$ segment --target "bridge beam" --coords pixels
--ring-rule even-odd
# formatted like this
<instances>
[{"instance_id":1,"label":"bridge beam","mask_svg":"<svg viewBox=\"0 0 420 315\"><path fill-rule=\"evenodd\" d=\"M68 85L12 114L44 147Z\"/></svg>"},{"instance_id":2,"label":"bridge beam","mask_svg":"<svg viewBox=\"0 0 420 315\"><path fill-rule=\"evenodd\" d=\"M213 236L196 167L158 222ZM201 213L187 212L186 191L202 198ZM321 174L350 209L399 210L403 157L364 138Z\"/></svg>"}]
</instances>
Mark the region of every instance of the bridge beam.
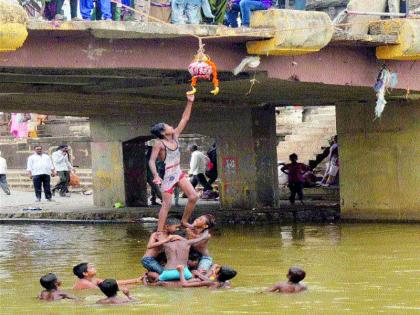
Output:
<instances>
[{"instance_id":1,"label":"bridge beam","mask_svg":"<svg viewBox=\"0 0 420 315\"><path fill-rule=\"evenodd\" d=\"M373 121L373 111L371 106L356 104L350 104L336 107L337 119L337 127L340 151L340 188L342 217L346 219L373 220L392 220L401 221L420 220L420 188L419 184L420 180L420 100L409 103L389 103L386 107L381 119Z\"/></svg>"}]
</instances>

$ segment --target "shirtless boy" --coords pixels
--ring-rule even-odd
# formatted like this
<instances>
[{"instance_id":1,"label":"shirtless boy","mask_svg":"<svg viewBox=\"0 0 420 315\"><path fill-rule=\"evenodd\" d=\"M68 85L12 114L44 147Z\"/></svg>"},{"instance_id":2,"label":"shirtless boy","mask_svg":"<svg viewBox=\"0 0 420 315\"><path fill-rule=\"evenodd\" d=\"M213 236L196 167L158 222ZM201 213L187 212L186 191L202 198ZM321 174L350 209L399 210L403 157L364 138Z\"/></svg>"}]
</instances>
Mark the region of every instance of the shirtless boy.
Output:
<instances>
[{"instance_id":1,"label":"shirtless boy","mask_svg":"<svg viewBox=\"0 0 420 315\"><path fill-rule=\"evenodd\" d=\"M287 275L288 281L286 282L282 282L275 285L267 290L268 292L291 293L296 293L307 290L307 288L305 285L298 283L304 279L306 274L305 271L297 267L293 267L291 268L290 268Z\"/></svg>"},{"instance_id":2,"label":"shirtless boy","mask_svg":"<svg viewBox=\"0 0 420 315\"><path fill-rule=\"evenodd\" d=\"M187 104L183 113L182 118L176 128L164 123L155 124L151 129L151 134L158 138L153 147L149 162L149 166L154 178L153 182L158 185L161 185L162 199L162 205L159 213L158 232L163 231L164 226L169 211L171 207L172 199L172 195L176 186L179 186L188 198L188 202L185 208L181 222L184 226L189 227L188 221L198 200L198 195L187 177L182 171L180 165L180 152L178 139L180 135L185 128L190 118L195 95L187 95ZM159 175L156 168L156 159L158 158L165 163L165 174L163 180Z\"/></svg>"},{"instance_id":3,"label":"shirtless boy","mask_svg":"<svg viewBox=\"0 0 420 315\"><path fill-rule=\"evenodd\" d=\"M59 280L58 279L56 275L52 273L48 273L48 274L41 277L40 279L40 283L43 288L45 288L38 296L39 300L52 301L64 299L76 299L78 298L72 296L67 293L60 290L59 287L61 285L61 281Z\"/></svg>"},{"instance_id":4,"label":"shirtless boy","mask_svg":"<svg viewBox=\"0 0 420 315\"><path fill-rule=\"evenodd\" d=\"M147 249L141 261L144 268L151 272L155 272L160 274L164 271L164 267L158 262L157 258L160 254L164 252L163 248L163 244L174 240L179 239L179 236L171 235L173 233L179 228L180 222L178 219L172 218L168 218L162 232L155 232L151 234L147 247Z\"/></svg>"},{"instance_id":5,"label":"shirtless boy","mask_svg":"<svg viewBox=\"0 0 420 315\"><path fill-rule=\"evenodd\" d=\"M103 280L96 278L96 269L94 265L90 263L82 263L73 267L73 272L78 278L73 287L74 290L92 289L96 289ZM142 277L139 278L126 280L121 280L117 281L119 285L126 285L133 284L142 283Z\"/></svg>"},{"instance_id":6,"label":"shirtless boy","mask_svg":"<svg viewBox=\"0 0 420 315\"><path fill-rule=\"evenodd\" d=\"M187 234L189 239L194 239L200 237L205 231L214 227L215 225L215 220L214 216L210 214L206 214L199 217L194 221L191 227L186 229ZM209 253L208 247L208 243L209 239L208 239L201 242L197 243L192 246L194 249L202 255L198 265L197 270L205 273L209 271L213 263L213 260Z\"/></svg>"},{"instance_id":7,"label":"shirtless boy","mask_svg":"<svg viewBox=\"0 0 420 315\"><path fill-rule=\"evenodd\" d=\"M122 288L121 290L125 296L125 297L122 298L117 296L119 289L119 287L117 281L113 279L106 279L99 284L99 288L107 297L99 300L95 303L100 304L122 304L134 301L135 300L134 298L130 296L129 291L127 288Z\"/></svg>"}]
</instances>

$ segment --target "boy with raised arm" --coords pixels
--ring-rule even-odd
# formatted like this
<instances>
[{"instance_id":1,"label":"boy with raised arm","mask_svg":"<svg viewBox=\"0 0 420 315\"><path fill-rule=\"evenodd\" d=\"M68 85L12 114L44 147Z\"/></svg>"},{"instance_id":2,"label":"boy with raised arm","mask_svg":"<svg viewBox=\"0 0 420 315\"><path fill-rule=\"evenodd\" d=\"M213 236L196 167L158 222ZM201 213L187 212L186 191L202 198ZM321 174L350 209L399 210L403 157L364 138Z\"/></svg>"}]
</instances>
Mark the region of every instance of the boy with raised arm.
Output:
<instances>
[{"instance_id":1,"label":"boy with raised arm","mask_svg":"<svg viewBox=\"0 0 420 315\"><path fill-rule=\"evenodd\" d=\"M101 299L96 302L98 304L122 304L134 301L135 300L134 298L130 296L129 291L127 288L121 288L122 293L126 296L124 297L118 297L117 295L120 290L117 281L113 279L106 279L100 283L99 286L100 290L106 295L106 298Z\"/></svg>"},{"instance_id":2,"label":"boy with raised arm","mask_svg":"<svg viewBox=\"0 0 420 315\"><path fill-rule=\"evenodd\" d=\"M171 207L172 199L172 195L176 186L180 187L186 195L188 199L181 221L184 226L189 227L188 221L198 200L198 196L196 192L185 173L182 172L180 164L179 136L185 128L190 118L195 95L187 95L187 104L183 113L182 118L176 128L164 123L155 124L151 129L151 134L158 138L153 147L149 162L149 166L154 178L153 182L158 185L161 185L162 199L162 205L159 213L158 232L162 232L169 211ZM165 163L165 174L163 180L158 174L155 161L158 158Z\"/></svg>"}]
</instances>

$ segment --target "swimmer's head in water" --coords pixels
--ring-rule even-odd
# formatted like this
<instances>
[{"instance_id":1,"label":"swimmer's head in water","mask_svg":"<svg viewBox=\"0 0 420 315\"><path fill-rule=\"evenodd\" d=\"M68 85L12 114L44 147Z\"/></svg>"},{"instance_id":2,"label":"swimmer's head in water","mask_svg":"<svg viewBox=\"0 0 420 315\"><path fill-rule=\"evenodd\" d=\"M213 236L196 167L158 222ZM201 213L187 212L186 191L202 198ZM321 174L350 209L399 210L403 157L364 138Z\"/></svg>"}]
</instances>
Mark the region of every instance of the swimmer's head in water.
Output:
<instances>
[{"instance_id":1,"label":"swimmer's head in water","mask_svg":"<svg viewBox=\"0 0 420 315\"><path fill-rule=\"evenodd\" d=\"M220 282L225 282L233 278L237 275L237 273L233 268L226 266L221 266L217 274L217 280Z\"/></svg>"},{"instance_id":2,"label":"swimmer's head in water","mask_svg":"<svg viewBox=\"0 0 420 315\"><path fill-rule=\"evenodd\" d=\"M171 234L178 230L180 226L181 223L179 219L170 217L170 218L167 219L164 227L165 231Z\"/></svg>"},{"instance_id":3,"label":"swimmer's head in water","mask_svg":"<svg viewBox=\"0 0 420 315\"><path fill-rule=\"evenodd\" d=\"M190 250L187 264L189 269L197 269L200 259L202 256L200 253L192 248Z\"/></svg>"},{"instance_id":4,"label":"swimmer's head in water","mask_svg":"<svg viewBox=\"0 0 420 315\"><path fill-rule=\"evenodd\" d=\"M298 283L304 279L306 275L305 271L303 269L296 267L291 267L288 272L287 277L288 278L290 282L297 284Z\"/></svg>"},{"instance_id":5,"label":"swimmer's head in water","mask_svg":"<svg viewBox=\"0 0 420 315\"><path fill-rule=\"evenodd\" d=\"M83 279L87 277L94 277L96 274L96 269L94 265L90 263L81 263L73 267L73 272L79 279Z\"/></svg>"},{"instance_id":6,"label":"swimmer's head in water","mask_svg":"<svg viewBox=\"0 0 420 315\"><path fill-rule=\"evenodd\" d=\"M199 217L193 222L193 226L197 228L211 229L212 228L215 226L215 219L213 215L209 214L206 214Z\"/></svg>"},{"instance_id":7,"label":"swimmer's head in water","mask_svg":"<svg viewBox=\"0 0 420 315\"><path fill-rule=\"evenodd\" d=\"M163 123L158 123L154 125L153 125L150 132L151 132L151 134L160 139L164 139L165 137L169 137L173 135L175 131L173 127L167 124Z\"/></svg>"},{"instance_id":8,"label":"swimmer's head in water","mask_svg":"<svg viewBox=\"0 0 420 315\"><path fill-rule=\"evenodd\" d=\"M119 288L116 280L112 279L105 279L105 280L98 284L98 286L103 293L108 297L112 297L116 296L118 291L119 291Z\"/></svg>"},{"instance_id":9,"label":"swimmer's head in water","mask_svg":"<svg viewBox=\"0 0 420 315\"><path fill-rule=\"evenodd\" d=\"M40 278L40 282L41 286L45 288L47 291L56 290L60 284L61 284L56 275L52 273L48 273Z\"/></svg>"}]
</instances>

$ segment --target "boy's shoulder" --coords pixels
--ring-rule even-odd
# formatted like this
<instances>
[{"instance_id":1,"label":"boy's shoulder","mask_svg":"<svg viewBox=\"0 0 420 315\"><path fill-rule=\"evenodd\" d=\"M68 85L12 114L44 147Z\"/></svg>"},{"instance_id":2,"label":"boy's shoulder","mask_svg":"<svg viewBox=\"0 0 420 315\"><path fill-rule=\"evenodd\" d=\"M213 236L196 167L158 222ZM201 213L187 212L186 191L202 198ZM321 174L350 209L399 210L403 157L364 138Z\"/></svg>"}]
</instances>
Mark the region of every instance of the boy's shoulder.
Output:
<instances>
[{"instance_id":1,"label":"boy's shoulder","mask_svg":"<svg viewBox=\"0 0 420 315\"><path fill-rule=\"evenodd\" d=\"M97 288L99 283L102 282L100 279L96 279L91 281L86 279L77 279L73 287L73 289L78 290L84 289Z\"/></svg>"}]
</instances>

